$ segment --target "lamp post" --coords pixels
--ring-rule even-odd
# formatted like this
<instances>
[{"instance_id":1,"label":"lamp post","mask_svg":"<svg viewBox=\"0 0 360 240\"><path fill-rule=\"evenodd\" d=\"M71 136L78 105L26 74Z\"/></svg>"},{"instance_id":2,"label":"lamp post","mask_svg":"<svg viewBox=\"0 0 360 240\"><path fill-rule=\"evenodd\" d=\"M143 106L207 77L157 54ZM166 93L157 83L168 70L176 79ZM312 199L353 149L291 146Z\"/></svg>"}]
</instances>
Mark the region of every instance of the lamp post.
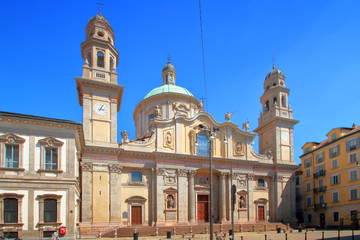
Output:
<instances>
[{"instance_id":1,"label":"lamp post","mask_svg":"<svg viewBox=\"0 0 360 240\"><path fill-rule=\"evenodd\" d=\"M198 127L204 131L208 133L207 134L209 137L209 161L210 181L210 218L209 222L210 226L210 240L213 240L213 183L212 176L213 178L212 156L213 144L214 136L215 132L219 132L221 128L217 127L213 127L209 129L204 125L203 124L199 124ZM224 143L227 143L226 139L224 137Z\"/></svg>"}]
</instances>

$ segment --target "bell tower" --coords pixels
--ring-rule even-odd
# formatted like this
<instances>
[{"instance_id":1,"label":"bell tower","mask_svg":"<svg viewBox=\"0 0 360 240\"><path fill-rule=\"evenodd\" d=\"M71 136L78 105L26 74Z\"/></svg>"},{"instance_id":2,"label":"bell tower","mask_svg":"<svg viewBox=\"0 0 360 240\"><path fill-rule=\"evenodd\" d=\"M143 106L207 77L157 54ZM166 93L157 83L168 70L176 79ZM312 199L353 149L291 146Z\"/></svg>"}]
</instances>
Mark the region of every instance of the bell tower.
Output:
<instances>
[{"instance_id":1,"label":"bell tower","mask_svg":"<svg viewBox=\"0 0 360 240\"><path fill-rule=\"evenodd\" d=\"M82 78L76 77L76 82L78 93L79 104L83 107L83 127L85 140L86 144L92 145L112 147L117 147L117 113L120 109L123 90L124 87L118 84L117 79L116 67L118 63L119 52L114 48L115 36L110 24L105 17L101 15L101 9L99 14L90 19L86 27L86 39L81 45L82 58L84 59L83 74Z\"/></svg>"},{"instance_id":2,"label":"bell tower","mask_svg":"<svg viewBox=\"0 0 360 240\"><path fill-rule=\"evenodd\" d=\"M280 163L295 164L294 159L293 126L299 122L299 121L293 119L293 113L288 102L289 90L285 85L285 77L282 71L278 69L276 69L274 64L271 72L266 75L264 85L264 92L260 99L262 106L262 111L258 120L258 128L254 130L259 135L259 153L273 156L274 163Z\"/></svg>"}]
</instances>

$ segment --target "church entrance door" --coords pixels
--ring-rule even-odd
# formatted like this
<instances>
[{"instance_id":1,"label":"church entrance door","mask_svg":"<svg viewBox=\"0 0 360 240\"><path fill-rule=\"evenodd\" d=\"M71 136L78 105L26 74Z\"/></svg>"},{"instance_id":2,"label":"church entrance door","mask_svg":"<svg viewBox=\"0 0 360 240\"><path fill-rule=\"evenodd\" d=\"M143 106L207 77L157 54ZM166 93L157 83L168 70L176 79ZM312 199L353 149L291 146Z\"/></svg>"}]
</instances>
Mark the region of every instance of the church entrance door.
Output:
<instances>
[{"instance_id":1,"label":"church entrance door","mask_svg":"<svg viewBox=\"0 0 360 240\"><path fill-rule=\"evenodd\" d=\"M264 217L264 206L258 206L258 221L264 221L265 220Z\"/></svg>"},{"instance_id":2,"label":"church entrance door","mask_svg":"<svg viewBox=\"0 0 360 240\"><path fill-rule=\"evenodd\" d=\"M131 225L137 225L142 224L142 211L141 206L131 206Z\"/></svg>"},{"instance_id":3,"label":"church entrance door","mask_svg":"<svg viewBox=\"0 0 360 240\"><path fill-rule=\"evenodd\" d=\"M197 198L197 221L200 222L208 222L209 220L209 196L207 195L198 195Z\"/></svg>"}]
</instances>

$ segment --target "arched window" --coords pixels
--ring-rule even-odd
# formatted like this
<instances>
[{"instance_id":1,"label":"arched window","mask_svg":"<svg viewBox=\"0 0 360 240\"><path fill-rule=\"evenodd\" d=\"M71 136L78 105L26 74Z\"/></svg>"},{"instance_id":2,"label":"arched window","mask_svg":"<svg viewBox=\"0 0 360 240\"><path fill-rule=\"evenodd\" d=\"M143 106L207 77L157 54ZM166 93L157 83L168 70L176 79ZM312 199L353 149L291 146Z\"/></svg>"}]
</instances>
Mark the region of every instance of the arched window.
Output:
<instances>
[{"instance_id":1,"label":"arched window","mask_svg":"<svg viewBox=\"0 0 360 240\"><path fill-rule=\"evenodd\" d=\"M4 223L17 223L18 221L18 199L14 198L7 198L5 199L4 200Z\"/></svg>"},{"instance_id":2,"label":"arched window","mask_svg":"<svg viewBox=\"0 0 360 240\"><path fill-rule=\"evenodd\" d=\"M269 110L269 101L266 101L265 108L265 112Z\"/></svg>"},{"instance_id":3,"label":"arched window","mask_svg":"<svg viewBox=\"0 0 360 240\"><path fill-rule=\"evenodd\" d=\"M265 187L265 181L262 179L258 179L258 187L263 188Z\"/></svg>"},{"instance_id":4,"label":"arched window","mask_svg":"<svg viewBox=\"0 0 360 240\"><path fill-rule=\"evenodd\" d=\"M281 101L282 107L286 107L287 103L286 102L286 96L284 95L282 95Z\"/></svg>"},{"instance_id":5,"label":"arched window","mask_svg":"<svg viewBox=\"0 0 360 240\"><path fill-rule=\"evenodd\" d=\"M197 155L202 156L209 156L209 140L207 135L205 134L199 134L197 137Z\"/></svg>"},{"instance_id":6,"label":"arched window","mask_svg":"<svg viewBox=\"0 0 360 240\"><path fill-rule=\"evenodd\" d=\"M277 97L274 97L273 100L273 105L276 106L277 106Z\"/></svg>"},{"instance_id":7,"label":"arched window","mask_svg":"<svg viewBox=\"0 0 360 240\"><path fill-rule=\"evenodd\" d=\"M111 56L110 61L110 65L109 63L110 70L111 70L115 69L114 64L114 60Z\"/></svg>"},{"instance_id":8,"label":"arched window","mask_svg":"<svg viewBox=\"0 0 360 240\"><path fill-rule=\"evenodd\" d=\"M97 52L97 66L100 67L104 67L104 54L101 52Z\"/></svg>"},{"instance_id":9,"label":"arched window","mask_svg":"<svg viewBox=\"0 0 360 240\"><path fill-rule=\"evenodd\" d=\"M44 202L44 221L45 223L50 222L57 222L57 200L55 199L45 199Z\"/></svg>"}]
</instances>

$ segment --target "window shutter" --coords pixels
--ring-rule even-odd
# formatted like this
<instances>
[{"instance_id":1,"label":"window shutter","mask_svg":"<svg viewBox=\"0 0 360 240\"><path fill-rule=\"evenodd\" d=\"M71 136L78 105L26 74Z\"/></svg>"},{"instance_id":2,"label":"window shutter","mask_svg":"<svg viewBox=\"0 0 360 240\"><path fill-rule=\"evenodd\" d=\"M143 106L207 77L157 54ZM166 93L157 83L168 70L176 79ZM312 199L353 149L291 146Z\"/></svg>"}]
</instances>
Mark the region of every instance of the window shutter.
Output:
<instances>
[{"instance_id":1,"label":"window shutter","mask_svg":"<svg viewBox=\"0 0 360 240\"><path fill-rule=\"evenodd\" d=\"M330 185L334 185L334 177L331 177L330 180Z\"/></svg>"},{"instance_id":2,"label":"window shutter","mask_svg":"<svg viewBox=\"0 0 360 240\"><path fill-rule=\"evenodd\" d=\"M341 175L338 175L338 184L342 183L341 182Z\"/></svg>"},{"instance_id":3,"label":"window shutter","mask_svg":"<svg viewBox=\"0 0 360 240\"><path fill-rule=\"evenodd\" d=\"M349 139L346 143L346 151L349 152L350 150L350 141Z\"/></svg>"},{"instance_id":4,"label":"window shutter","mask_svg":"<svg viewBox=\"0 0 360 240\"><path fill-rule=\"evenodd\" d=\"M340 145L337 145L337 152L336 156L340 155Z\"/></svg>"},{"instance_id":5,"label":"window shutter","mask_svg":"<svg viewBox=\"0 0 360 240\"><path fill-rule=\"evenodd\" d=\"M331 149L333 148L329 148L329 155L330 159L332 157L332 153Z\"/></svg>"},{"instance_id":6,"label":"window shutter","mask_svg":"<svg viewBox=\"0 0 360 240\"><path fill-rule=\"evenodd\" d=\"M360 147L360 137L356 138L356 149L359 149Z\"/></svg>"}]
</instances>

